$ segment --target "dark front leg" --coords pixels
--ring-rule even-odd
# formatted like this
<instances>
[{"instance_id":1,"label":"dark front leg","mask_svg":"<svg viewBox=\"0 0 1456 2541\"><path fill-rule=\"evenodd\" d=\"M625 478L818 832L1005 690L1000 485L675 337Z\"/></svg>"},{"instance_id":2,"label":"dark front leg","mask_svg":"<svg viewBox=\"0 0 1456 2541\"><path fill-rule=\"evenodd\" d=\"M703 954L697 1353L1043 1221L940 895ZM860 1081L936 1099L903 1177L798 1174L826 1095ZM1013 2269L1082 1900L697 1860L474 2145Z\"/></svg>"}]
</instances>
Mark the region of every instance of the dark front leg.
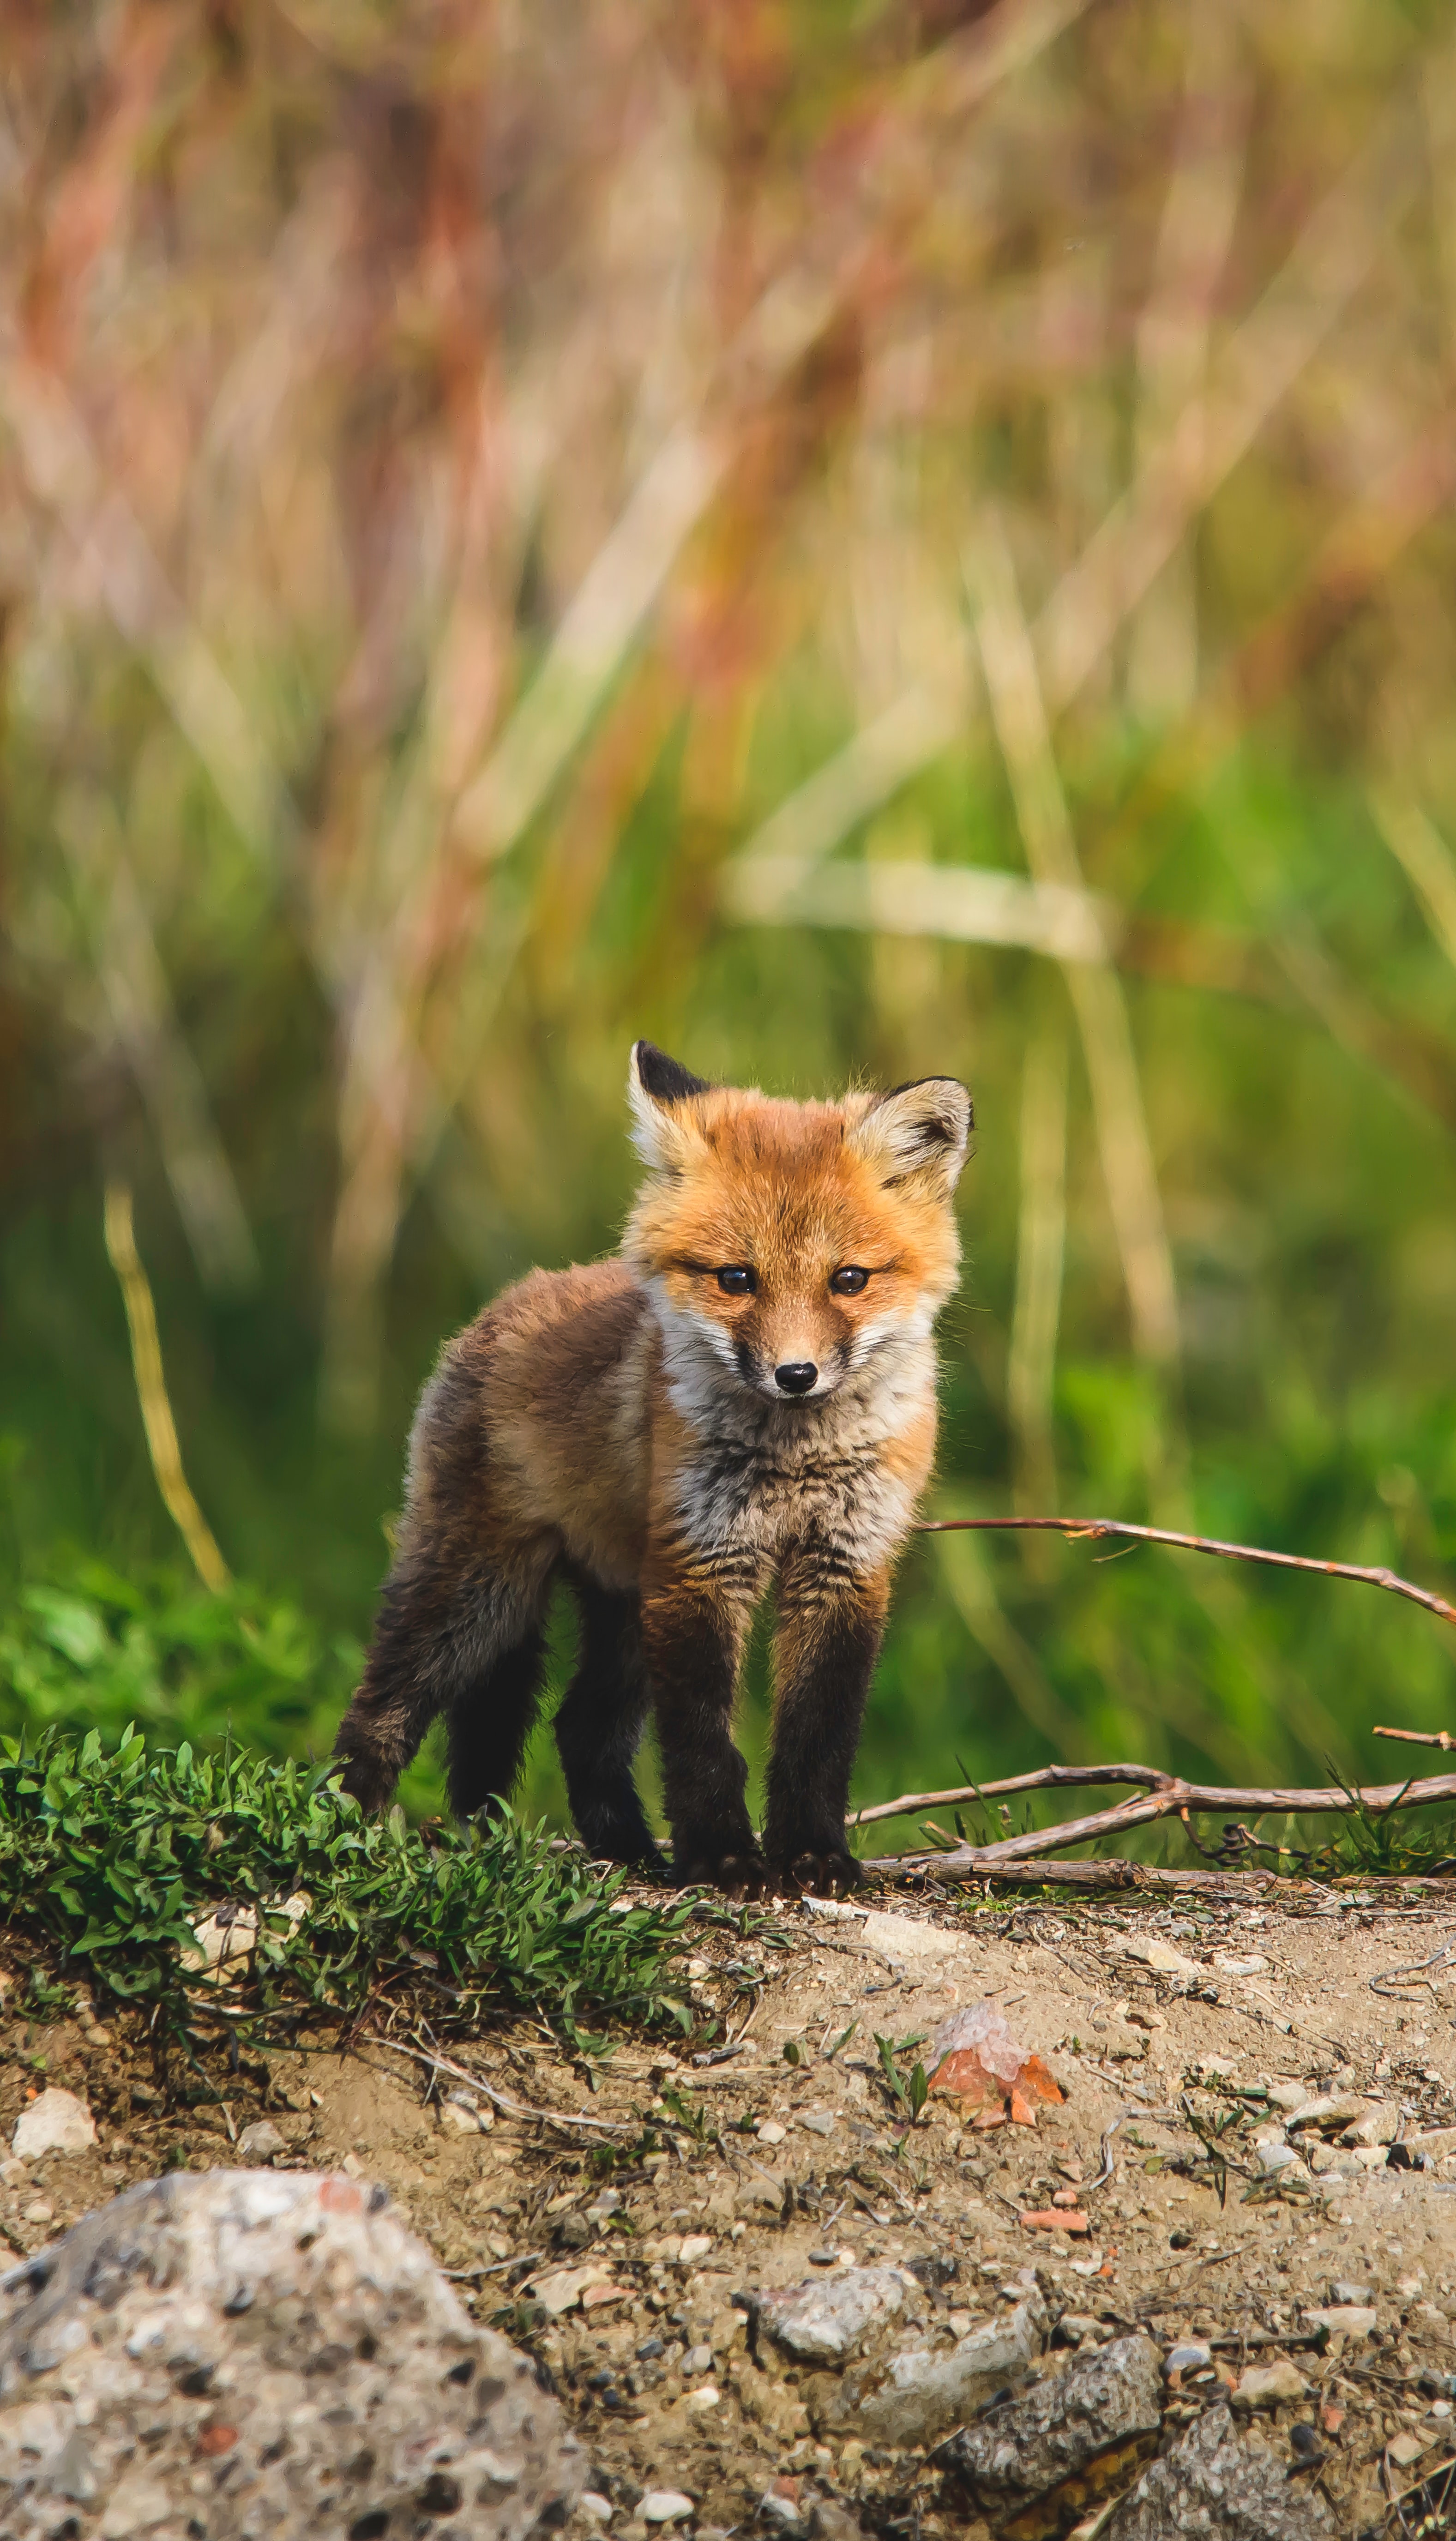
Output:
<instances>
[{"instance_id":1,"label":"dark front leg","mask_svg":"<svg viewBox=\"0 0 1456 2541\"><path fill-rule=\"evenodd\" d=\"M670 1574L643 1581L642 1634L660 1741L665 1804L673 1839L674 1871L680 1882L708 1881L737 1893L756 1894L762 1889L764 1864L745 1803L747 1769L731 1738L733 1706L747 1615L743 1603L706 1584Z\"/></svg>"},{"instance_id":2,"label":"dark front leg","mask_svg":"<svg viewBox=\"0 0 1456 2541\"><path fill-rule=\"evenodd\" d=\"M841 1565L812 1547L791 1555L780 1576L775 1659L776 1689L773 1752L768 1778L764 1848L771 1868L794 1885L816 1890L859 1886L863 1876L849 1851L844 1827L848 1790L869 1686L882 1636L889 1590L885 1572L847 1579Z\"/></svg>"}]
</instances>

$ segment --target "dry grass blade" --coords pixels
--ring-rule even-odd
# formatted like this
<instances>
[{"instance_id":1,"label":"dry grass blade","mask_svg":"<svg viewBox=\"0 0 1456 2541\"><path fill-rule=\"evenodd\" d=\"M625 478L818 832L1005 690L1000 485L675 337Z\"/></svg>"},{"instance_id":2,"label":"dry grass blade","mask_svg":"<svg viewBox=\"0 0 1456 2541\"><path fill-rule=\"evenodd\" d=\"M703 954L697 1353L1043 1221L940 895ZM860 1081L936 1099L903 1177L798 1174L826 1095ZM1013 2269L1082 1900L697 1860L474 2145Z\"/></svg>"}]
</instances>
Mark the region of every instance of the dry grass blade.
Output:
<instances>
[{"instance_id":1,"label":"dry grass blade","mask_svg":"<svg viewBox=\"0 0 1456 2541\"><path fill-rule=\"evenodd\" d=\"M1422 808L1383 787L1372 790L1369 803L1379 832L1403 869L1436 938L1451 963L1456 967L1456 858Z\"/></svg>"},{"instance_id":2,"label":"dry grass blade","mask_svg":"<svg viewBox=\"0 0 1456 2541\"><path fill-rule=\"evenodd\" d=\"M1205 392L1192 399L1053 595L1034 628L1049 711L1055 719L1070 705L1105 655L1118 629L1166 565L1191 522L1238 465L1372 268L1383 233L1409 200L1415 180L1409 113L1403 103L1385 113L1348 170L1320 203L1258 305L1223 347L1211 368Z\"/></svg>"},{"instance_id":3,"label":"dry grass blade","mask_svg":"<svg viewBox=\"0 0 1456 2541\"><path fill-rule=\"evenodd\" d=\"M215 1594L230 1585L230 1573L186 1480L166 1383L152 1292L134 1239L132 1196L128 1185L109 1181L105 1197L105 1237L108 1257L120 1284L129 1333L136 1385L150 1458L162 1497L205 1585Z\"/></svg>"},{"instance_id":4,"label":"dry grass blade","mask_svg":"<svg viewBox=\"0 0 1456 2541\"><path fill-rule=\"evenodd\" d=\"M198 755L239 834L258 854L271 860L297 839L296 808L240 696L169 579L122 489L109 480L61 380L14 356L0 365L0 410L7 414L34 501L54 514L124 640L145 659L180 727Z\"/></svg>"},{"instance_id":5,"label":"dry grass blade","mask_svg":"<svg viewBox=\"0 0 1456 2541\"><path fill-rule=\"evenodd\" d=\"M219 1287L244 1287L255 1279L258 1264L247 1215L211 1111L203 1079L180 1027L140 887L112 809L99 790L73 786L57 806L56 833L68 861L82 919L94 945L97 974L113 1034L146 1104L178 1209L204 1281Z\"/></svg>"},{"instance_id":6,"label":"dry grass blade","mask_svg":"<svg viewBox=\"0 0 1456 2541\"><path fill-rule=\"evenodd\" d=\"M1007 1406L1016 1441L1018 1502L1023 1511L1057 1499L1053 1404L1066 1233L1067 1034L1059 1016L1029 1043L1024 1066L1020 1140L1021 1184L1016 1258L1016 1284L1007 1366Z\"/></svg>"},{"instance_id":7,"label":"dry grass blade","mask_svg":"<svg viewBox=\"0 0 1456 2541\"><path fill-rule=\"evenodd\" d=\"M894 858L879 862L819 864L806 857L784 858L754 855L725 869L720 901L727 915L744 923L806 924L1021 948L1062 963L1102 959L1106 941L1102 905L1087 891L983 868L949 868Z\"/></svg>"},{"instance_id":8,"label":"dry grass blade","mask_svg":"<svg viewBox=\"0 0 1456 2541\"><path fill-rule=\"evenodd\" d=\"M1138 468L1147 467L1166 432L1203 393L1211 342L1214 304L1223 276L1238 210L1250 91L1238 58L1241 32L1237 10L1222 0L1193 0L1188 10L1184 92L1150 290L1137 329L1138 398L1136 452ZM1193 554L1186 539L1177 546L1135 614L1129 629L1128 694L1135 709L1156 722L1186 714L1195 699L1199 667L1198 598Z\"/></svg>"},{"instance_id":9,"label":"dry grass blade","mask_svg":"<svg viewBox=\"0 0 1456 2541\"><path fill-rule=\"evenodd\" d=\"M1159 1366L1177 1361L1179 1343L1176 1286L1126 1002L1103 946L1098 959L1066 962L1063 967L1088 1068L1101 1159L1128 1291L1135 1349ZM1035 654L1023 616L1012 561L998 515L990 510L965 554L986 685L1029 864L1040 887L1075 893L1084 889L1081 865L1053 751Z\"/></svg>"}]
</instances>

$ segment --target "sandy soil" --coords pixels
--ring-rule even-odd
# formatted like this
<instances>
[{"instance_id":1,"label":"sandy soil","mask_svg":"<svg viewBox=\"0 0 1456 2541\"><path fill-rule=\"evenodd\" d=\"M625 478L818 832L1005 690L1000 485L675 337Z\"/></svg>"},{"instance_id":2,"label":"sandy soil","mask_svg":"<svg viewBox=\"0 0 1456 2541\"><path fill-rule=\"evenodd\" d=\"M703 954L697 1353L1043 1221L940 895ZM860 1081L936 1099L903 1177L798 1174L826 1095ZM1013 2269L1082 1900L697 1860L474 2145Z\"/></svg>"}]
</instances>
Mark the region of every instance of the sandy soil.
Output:
<instances>
[{"instance_id":1,"label":"sandy soil","mask_svg":"<svg viewBox=\"0 0 1456 2541\"><path fill-rule=\"evenodd\" d=\"M114 2190L170 2164L224 2165L246 2157L232 2139L266 2113L285 2141L275 2160L383 2180L477 2311L526 2339L586 2437L616 2533L639 2532L642 2493L673 2489L692 2499L697 2532L752 2526L771 2493L779 2515L836 2533L846 2509L872 2528L983 2534L985 2529L924 2454L816 2441L792 2382L754 2358L743 2294L858 2262L914 2263L948 2331L962 2333L1039 2283L1056 2327L1052 2357L1141 2323L1166 2347L1188 2338L1211 2345L1213 2377L1175 2395L1172 2412L1192 2414L1250 2365L1290 2359L1307 2390L1262 2418L1282 2442L1302 2424L1290 2470L1320 2485L1344 2533L1399 2530L1389 2504L1456 2451L1449 2377L1456 2369L1456 2154L1435 2146L1429 2168L1360 2167L1334 2149L1264 2179L1257 2138L1276 2135L1280 2095L1360 2092L1397 2114L1403 2136L1456 2124L1456 1913L1427 1894L1404 1903L1323 1893L1305 1908L888 1904L871 1920L784 1909L776 1939L708 1934L690 1970L695 2008L720 2017L735 2051L720 2060L627 2043L589 2066L523 2021L450 2051L502 2098L553 2117L495 2115L489 2132L426 2093L461 2086L377 2041L210 2068L225 2104L167 2109L126 2022L4 2020L0 2117L7 2136L28 2095L57 2082L87 2097L100 2126L96 2152L0 2167L0 2236L26 2254ZM911 2128L886 2088L874 2036L928 2039L954 2009L987 1996L1068 2094L1036 2125L980 2130L934 2098ZM1375 2333L1342 2339L1307 2321L1335 2288L1370 2287ZM1069 2231L1021 2219L1048 2211L1087 2222Z\"/></svg>"}]
</instances>

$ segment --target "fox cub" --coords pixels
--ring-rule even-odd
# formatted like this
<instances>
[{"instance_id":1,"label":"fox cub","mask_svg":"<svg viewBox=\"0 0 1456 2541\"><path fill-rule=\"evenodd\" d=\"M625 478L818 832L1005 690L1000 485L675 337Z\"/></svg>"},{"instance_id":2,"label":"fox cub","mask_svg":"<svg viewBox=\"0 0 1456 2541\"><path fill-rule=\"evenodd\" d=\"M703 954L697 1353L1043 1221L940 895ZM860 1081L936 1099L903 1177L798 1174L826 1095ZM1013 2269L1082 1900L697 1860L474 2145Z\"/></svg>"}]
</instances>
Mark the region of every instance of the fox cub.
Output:
<instances>
[{"instance_id":1,"label":"fox cub","mask_svg":"<svg viewBox=\"0 0 1456 2541\"><path fill-rule=\"evenodd\" d=\"M949 1077L804 1105L706 1083L644 1041L632 1050L628 1087L636 1144L648 1168L617 1259L523 1279L447 1345L423 1393L411 1432L405 1513L364 1674L336 1737L343 1789L382 1809L437 1713L448 1714L450 1799L463 1818L513 1788L539 1692L546 1607L553 1578L569 1579L581 1607L580 1664L553 1722L574 1820L591 1854L629 1863L658 1859L631 1772L649 1707L656 1717L676 1875L752 1895L770 1885L857 1885L843 1825L849 1781L896 1559L931 1467L936 1417L933 1320L954 1285L960 1251L952 1204L974 1118L967 1090ZM746 1767L730 1736L737 1675L754 1608L770 1582L776 1586L776 1706L762 1850L745 1805Z\"/></svg>"}]
</instances>

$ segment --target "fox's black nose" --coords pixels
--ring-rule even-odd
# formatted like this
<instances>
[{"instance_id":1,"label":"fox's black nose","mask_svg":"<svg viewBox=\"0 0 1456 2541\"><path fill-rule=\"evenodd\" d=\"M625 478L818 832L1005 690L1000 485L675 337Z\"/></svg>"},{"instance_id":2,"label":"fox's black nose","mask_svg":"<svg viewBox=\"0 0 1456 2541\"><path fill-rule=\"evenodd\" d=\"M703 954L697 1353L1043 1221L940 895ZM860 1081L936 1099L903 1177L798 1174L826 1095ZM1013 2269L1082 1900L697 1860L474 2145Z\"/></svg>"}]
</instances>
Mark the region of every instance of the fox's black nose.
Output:
<instances>
[{"instance_id":1,"label":"fox's black nose","mask_svg":"<svg viewBox=\"0 0 1456 2541\"><path fill-rule=\"evenodd\" d=\"M774 1373L775 1384L782 1393L797 1397L810 1393L816 1384L819 1370L813 1362L792 1362L776 1366Z\"/></svg>"}]
</instances>

